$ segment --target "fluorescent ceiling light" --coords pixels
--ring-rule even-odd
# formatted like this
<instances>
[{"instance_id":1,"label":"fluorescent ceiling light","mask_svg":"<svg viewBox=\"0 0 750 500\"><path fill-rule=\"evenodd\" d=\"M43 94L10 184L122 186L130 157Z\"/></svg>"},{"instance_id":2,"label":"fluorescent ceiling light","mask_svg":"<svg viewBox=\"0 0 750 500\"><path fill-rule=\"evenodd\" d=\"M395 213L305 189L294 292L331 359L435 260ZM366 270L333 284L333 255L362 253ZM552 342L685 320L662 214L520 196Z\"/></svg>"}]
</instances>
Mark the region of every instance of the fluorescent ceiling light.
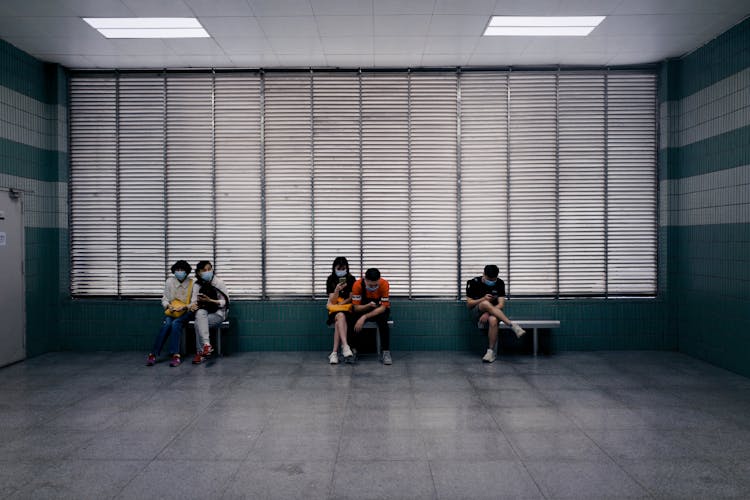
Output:
<instances>
[{"instance_id":1,"label":"fluorescent ceiling light","mask_svg":"<svg viewBox=\"0 0 750 500\"><path fill-rule=\"evenodd\" d=\"M210 36L196 18L82 18L85 22L96 29L107 38L206 38Z\"/></svg>"},{"instance_id":2,"label":"fluorescent ceiling light","mask_svg":"<svg viewBox=\"0 0 750 500\"><path fill-rule=\"evenodd\" d=\"M492 16L484 34L486 36L587 36L606 17L602 16L545 16L541 17L521 16Z\"/></svg>"}]
</instances>

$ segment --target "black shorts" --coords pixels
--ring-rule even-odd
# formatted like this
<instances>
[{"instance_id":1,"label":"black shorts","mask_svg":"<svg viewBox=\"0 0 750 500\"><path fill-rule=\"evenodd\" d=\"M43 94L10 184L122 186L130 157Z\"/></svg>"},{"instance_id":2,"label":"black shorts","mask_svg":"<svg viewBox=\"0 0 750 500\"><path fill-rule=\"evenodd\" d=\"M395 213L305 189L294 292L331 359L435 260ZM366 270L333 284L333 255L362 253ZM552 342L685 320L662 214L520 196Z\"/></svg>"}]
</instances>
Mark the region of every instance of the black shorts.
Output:
<instances>
[{"instance_id":1,"label":"black shorts","mask_svg":"<svg viewBox=\"0 0 750 500\"><path fill-rule=\"evenodd\" d=\"M348 326L351 327L354 323L353 312L347 312L339 311L344 314ZM332 313L329 313L326 323L328 325L332 325L335 321L335 316L340 312L336 312Z\"/></svg>"}]
</instances>

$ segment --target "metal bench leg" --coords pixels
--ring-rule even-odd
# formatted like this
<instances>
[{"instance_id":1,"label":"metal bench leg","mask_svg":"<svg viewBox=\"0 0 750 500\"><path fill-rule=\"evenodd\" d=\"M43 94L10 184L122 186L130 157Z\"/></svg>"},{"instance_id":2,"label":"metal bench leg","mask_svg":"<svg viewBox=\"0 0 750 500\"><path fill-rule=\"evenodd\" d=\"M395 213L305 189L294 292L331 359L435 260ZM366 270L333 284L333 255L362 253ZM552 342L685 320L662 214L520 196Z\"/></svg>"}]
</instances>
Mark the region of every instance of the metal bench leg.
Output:
<instances>
[{"instance_id":1,"label":"metal bench leg","mask_svg":"<svg viewBox=\"0 0 750 500\"><path fill-rule=\"evenodd\" d=\"M538 337L537 328L533 328L533 353L534 357L536 357L538 352Z\"/></svg>"},{"instance_id":2,"label":"metal bench leg","mask_svg":"<svg viewBox=\"0 0 750 500\"><path fill-rule=\"evenodd\" d=\"M219 358L222 354L221 345L221 331L222 329L220 325L216 330L217 340L217 350Z\"/></svg>"},{"instance_id":3,"label":"metal bench leg","mask_svg":"<svg viewBox=\"0 0 750 500\"><path fill-rule=\"evenodd\" d=\"M381 354L381 346L380 333L379 326L376 326L376 348L378 356L382 355Z\"/></svg>"}]
</instances>

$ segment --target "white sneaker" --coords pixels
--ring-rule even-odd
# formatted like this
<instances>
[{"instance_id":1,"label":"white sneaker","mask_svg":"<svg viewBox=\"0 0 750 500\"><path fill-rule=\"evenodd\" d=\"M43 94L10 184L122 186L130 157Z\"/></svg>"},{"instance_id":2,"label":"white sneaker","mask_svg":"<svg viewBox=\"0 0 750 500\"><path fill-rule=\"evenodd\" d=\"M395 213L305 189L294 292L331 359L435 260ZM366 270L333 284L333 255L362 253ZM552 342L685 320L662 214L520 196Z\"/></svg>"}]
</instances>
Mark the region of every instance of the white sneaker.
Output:
<instances>
[{"instance_id":1,"label":"white sneaker","mask_svg":"<svg viewBox=\"0 0 750 500\"><path fill-rule=\"evenodd\" d=\"M329 363L333 365L339 363L338 354L337 352L333 352L329 355L328 360L329 358Z\"/></svg>"},{"instance_id":2,"label":"white sneaker","mask_svg":"<svg viewBox=\"0 0 750 500\"><path fill-rule=\"evenodd\" d=\"M382 351L382 361L384 365L392 365L392 360L391 356L390 351Z\"/></svg>"},{"instance_id":3,"label":"white sneaker","mask_svg":"<svg viewBox=\"0 0 750 500\"><path fill-rule=\"evenodd\" d=\"M351 348L347 345L342 346L342 352L346 363L350 363L353 361L354 355Z\"/></svg>"},{"instance_id":4,"label":"white sneaker","mask_svg":"<svg viewBox=\"0 0 750 500\"><path fill-rule=\"evenodd\" d=\"M526 332L521 326L514 322L514 323L511 324L511 328L513 331L517 336L519 338L525 334Z\"/></svg>"},{"instance_id":5,"label":"white sneaker","mask_svg":"<svg viewBox=\"0 0 750 500\"><path fill-rule=\"evenodd\" d=\"M496 359L496 354L495 354L493 349L487 349L487 353L483 356L482 361L484 362L491 363L495 361Z\"/></svg>"}]
</instances>

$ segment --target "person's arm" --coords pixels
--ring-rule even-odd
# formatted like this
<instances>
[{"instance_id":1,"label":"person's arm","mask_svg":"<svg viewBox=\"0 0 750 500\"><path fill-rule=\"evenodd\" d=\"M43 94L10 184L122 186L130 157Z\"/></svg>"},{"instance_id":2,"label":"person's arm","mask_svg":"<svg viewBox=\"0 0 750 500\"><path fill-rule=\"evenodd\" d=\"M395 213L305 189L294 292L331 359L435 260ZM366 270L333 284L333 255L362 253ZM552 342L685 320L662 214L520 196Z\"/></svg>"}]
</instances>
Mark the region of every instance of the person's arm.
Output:
<instances>
[{"instance_id":1,"label":"person's arm","mask_svg":"<svg viewBox=\"0 0 750 500\"><path fill-rule=\"evenodd\" d=\"M480 303L484 301L488 300L488 296L491 300L491 296L486 295L484 296L478 296L478 291L474 285L474 280L470 280L467 285L466 289L466 293L467 297L466 300L468 309L472 309Z\"/></svg>"},{"instance_id":2,"label":"person's arm","mask_svg":"<svg viewBox=\"0 0 750 500\"><path fill-rule=\"evenodd\" d=\"M168 278L165 282L164 293L161 299L162 308L166 310L169 306L171 301L172 295L170 284L170 280Z\"/></svg>"},{"instance_id":3,"label":"person's arm","mask_svg":"<svg viewBox=\"0 0 750 500\"><path fill-rule=\"evenodd\" d=\"M342 283L337 282L334 287L332 280L331 282L330 278L327 283L327 287L329 295L328 298L328 304L337 304L340 296L340 292L347 286L346 282ZM347 301L342 302L347 304ZM349 301L351 299L346 299Z\"/></svg>"},{"instance_id":4,"label":"person's arm","mask_svg":"<svg viewBox=\"0 0 750 500\"><path fill-rule=\"evenodd\" d=\"M215 286L219 291L223 292L224 295L219 294L218 299L213 301L214 303L218 304L221 309L225 309L227 304L225 297L229 299L228 291L224 282L219 278L215 278L212 282L213 286Z\"/></svg>"},{"instance_id":5,"label":"person's arm","mask_svg":"<svg viewBox=\"0 0 750 500\"><path fill-rule=\"evenodd\" d=\"M200 291L200 286L196 281L193 286L192 293L190 298L190 302L189 309L190 311L194 312L198 310L197 298Z\"/></svg>"},{"instance_id":6,"label":"person's arm","mask_svg":"<svg viewBox=\"0 0 750 500\"><path fill-rule=\"evenodd\" d=\"M352 293L351 295L354 312L358 314L364 313L372 310L375 304L371 302L367 304L361 305L362 294L366 292L364 292L364 287L361 280L357 280L354 284L352 288Z\"/></svg>"}]
</instances>

